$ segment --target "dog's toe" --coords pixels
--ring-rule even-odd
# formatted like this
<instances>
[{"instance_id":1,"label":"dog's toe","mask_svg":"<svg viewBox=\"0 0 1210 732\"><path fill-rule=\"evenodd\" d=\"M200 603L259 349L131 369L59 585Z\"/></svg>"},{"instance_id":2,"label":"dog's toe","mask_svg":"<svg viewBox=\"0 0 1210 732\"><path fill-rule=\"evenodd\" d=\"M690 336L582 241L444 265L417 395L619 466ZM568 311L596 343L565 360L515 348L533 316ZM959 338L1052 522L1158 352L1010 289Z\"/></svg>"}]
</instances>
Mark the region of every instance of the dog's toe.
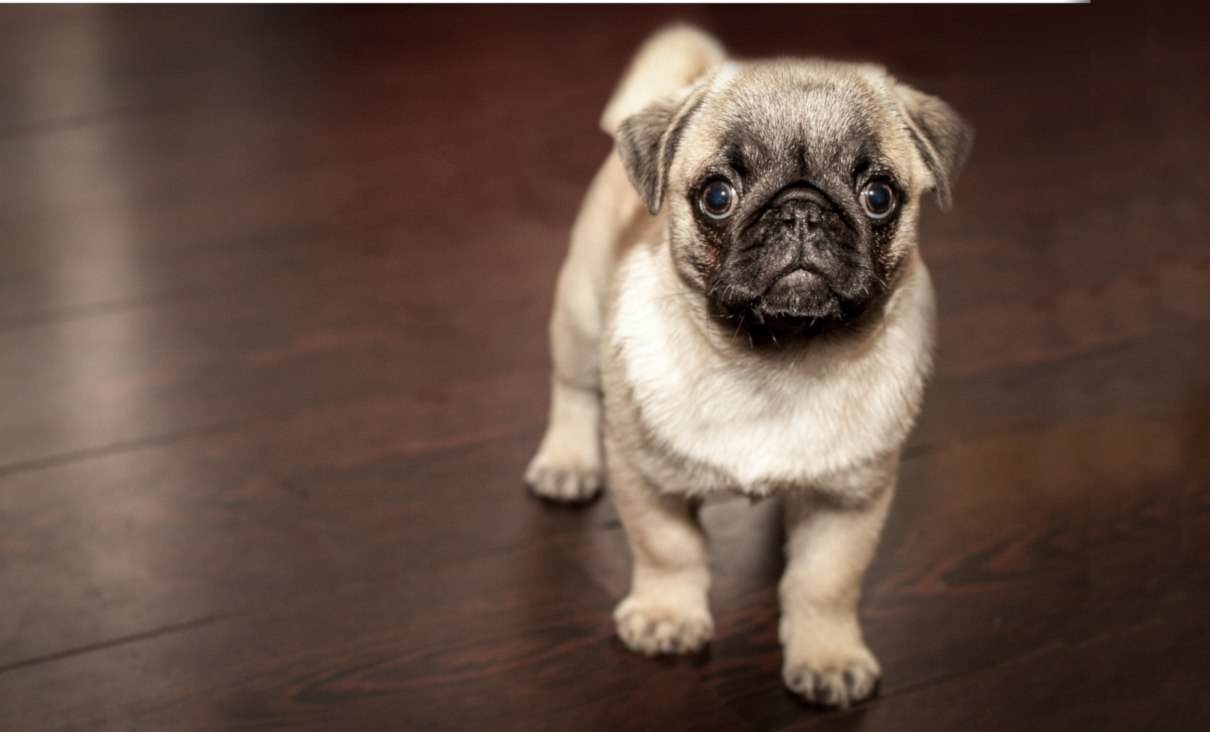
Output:
<instances>
[{"instance_id":1,"label":"dog's toe","mask_svg":"<svg viewBox=\"0 0 1210 732\"><path fill-rule=\"evenodd\" d=\"M619 637L628 648L643 655L678 654L691 653L701 650L713 636L713 623L708 611L703 608L644 602L633 598L629 598L620 604L614 615Z\"/></svg>"},{"instance_id":2,"label":"dog's toe","mask_svg":"<svg viewBox=\"0 0 1210 732\"><path fill-rule=\"evenodd\" d=\"M877 688L880 672L876 664L864 658L855 658L838 664L816 667L808 663L787 663L783 670L783 679L788 689L814 703L829 707L846 708L871 697Z\"/></svg>"},{"instance_id":3,"label":"dog's toe","mask_svg":"<svg viewBox=\"0 0 1210 732\"><path fill-rule=\"evenodd\" d=\"M600 470L555 467L535 464L526 472L526 481L530 488L537 496L549 500L566 503L576 503L588 501L596 497L602 489L603 482Z\"/></svg>"}]
</instances>

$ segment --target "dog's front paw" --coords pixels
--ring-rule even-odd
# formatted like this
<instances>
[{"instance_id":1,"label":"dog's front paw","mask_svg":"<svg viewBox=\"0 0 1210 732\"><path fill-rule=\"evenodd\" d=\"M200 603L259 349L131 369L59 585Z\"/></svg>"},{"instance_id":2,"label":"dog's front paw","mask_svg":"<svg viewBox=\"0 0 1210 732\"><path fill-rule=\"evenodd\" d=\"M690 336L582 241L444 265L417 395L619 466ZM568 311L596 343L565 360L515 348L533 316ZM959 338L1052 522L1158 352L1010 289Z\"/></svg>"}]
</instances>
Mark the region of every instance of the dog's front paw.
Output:
<instances>
[{"instance_id":1,"label":"dog's front paw","mask_svg":"<svg viewBox=\"0 0 1210 732\"><path fill-rule=\"evenodd\" d=\"M545 499L567 503L576 503L588 501L596 497L600 492L604 482L602 472L599 468L566 466L544 462L540 456L535 458L526 471L525 480L535 495Z\"/></svg>"},{"instance_id":2,"label":"dog's front paw","mask_svg":"<svg viewBox=\"0 0 1210 732\"><path fill-rule=\"evenodd\" d=\"M618 635L630 650L645 655L692 653L701 649L711 640L713 633L713 622L707 607L686 603L649 601L632 595L619 604L614 615Z\"/></svg>"},{"instance_id":3,"label":"dog's front paw","mask_svg":"<svg viewBox=\"0 0 1210 732\"><path fill-rule=\"evenodd\" d=\"M811 702L829 707L844 708L867 699L875 693L881 674L879 664L866 647L859 646L849 651L843 652L834 651L814 657L788 652L783 668L783 679L787 688Z\"/></svg>"}]
</instances>

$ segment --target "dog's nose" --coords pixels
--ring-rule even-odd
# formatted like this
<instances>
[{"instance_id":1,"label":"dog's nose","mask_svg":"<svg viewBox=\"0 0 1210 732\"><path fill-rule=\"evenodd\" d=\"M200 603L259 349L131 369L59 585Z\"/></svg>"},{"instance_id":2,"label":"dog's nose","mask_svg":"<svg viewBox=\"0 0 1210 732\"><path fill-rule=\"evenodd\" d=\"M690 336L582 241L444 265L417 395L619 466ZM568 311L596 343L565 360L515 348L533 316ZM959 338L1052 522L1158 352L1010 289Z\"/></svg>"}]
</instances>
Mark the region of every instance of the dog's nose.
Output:
<instances>
[{"instance_id":1,"label":"dog's nose","mask_svg":"<svg viewBox=\"0 0 1210 732\"><path fill-rule=\"evenodd\" d=\"M813 187L805 186L794 186L779 193L773 205L779 220L786 222L800 222L810 227L816 226L822 223L827 215L834 212L835 207L828 197Z\"/></svg>"},{"instance_id":2,"label":"dog's nose","mask_svg":"<svg viewBox=\"0 0 1210 732\"><path fill-rule=\"evenodd\" d=\"M781 220L787 222L801 220L809 224L818 224L823 218L823 209L816 202L795 199L782 204L778 209L778 215Z\"/></svg>"}]
</instances>

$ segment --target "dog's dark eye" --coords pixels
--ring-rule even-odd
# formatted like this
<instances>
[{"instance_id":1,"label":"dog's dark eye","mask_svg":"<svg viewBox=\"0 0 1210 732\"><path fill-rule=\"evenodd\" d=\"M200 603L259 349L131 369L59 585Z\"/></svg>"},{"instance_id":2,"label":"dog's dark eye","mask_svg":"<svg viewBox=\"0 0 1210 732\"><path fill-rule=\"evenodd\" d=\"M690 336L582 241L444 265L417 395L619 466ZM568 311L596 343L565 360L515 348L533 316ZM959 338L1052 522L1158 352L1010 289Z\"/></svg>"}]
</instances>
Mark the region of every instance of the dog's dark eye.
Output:
<instances>
[{"instance_id":1,"label":"dog's dark eye","mask_svg":"<svg viewBox=\"0 0 1210 732\"><path fill-rule=\"evenodd\" d=\"M699 204L701 211L709 217L715 219L723 219L730 215L734 209L736 201L736 192L730 184L723 180L714 180L706 185L700 193Z\"/></svg>"},{"instance_id":2,"label":"dog's dark eye","mask_svg":"<svg viewBox=\"0 0 1210 732\"><path fill-rule=\"evenodd\" d=\"M870 217L874 219L884 219L894 210L896 203L894 190L890 185L882 181L872 181L864 186L860 194L860 199L863 210Z\"/></svg>"}]
</instances>

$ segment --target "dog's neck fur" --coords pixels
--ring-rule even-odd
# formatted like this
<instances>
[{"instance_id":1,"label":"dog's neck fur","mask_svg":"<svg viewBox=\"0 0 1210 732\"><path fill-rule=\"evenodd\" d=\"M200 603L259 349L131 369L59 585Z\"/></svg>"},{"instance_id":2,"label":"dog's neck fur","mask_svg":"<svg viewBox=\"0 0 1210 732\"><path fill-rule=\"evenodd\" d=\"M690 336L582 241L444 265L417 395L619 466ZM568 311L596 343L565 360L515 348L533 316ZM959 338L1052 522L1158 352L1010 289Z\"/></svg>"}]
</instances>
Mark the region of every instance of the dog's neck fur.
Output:
<instances>
[{"instance_id":1,"label":"dog's neck fur","mask_svg":"<svg viewBox=\"0 0 1210 732\"><path fill-rule=\"evenodd\" d=\"M726 488L757 496L785 486L810 487L826 477L882 459L886 446L902 444L918 413L931 363L934 308L931 284L924 263L913 252L878 321L851 333L829 335L789 349L753 349L745 339L728 332L706 311L704 295L689 288L677 273L666 234L658 243L633 246L625 255L618 273L607 338L609 366L630 395L631 409L643 433L683 459L710 470L712 479L704 481L699 469L691 485L664 485L665 489L704 494Z\"/></svg>"}]
</instances>

